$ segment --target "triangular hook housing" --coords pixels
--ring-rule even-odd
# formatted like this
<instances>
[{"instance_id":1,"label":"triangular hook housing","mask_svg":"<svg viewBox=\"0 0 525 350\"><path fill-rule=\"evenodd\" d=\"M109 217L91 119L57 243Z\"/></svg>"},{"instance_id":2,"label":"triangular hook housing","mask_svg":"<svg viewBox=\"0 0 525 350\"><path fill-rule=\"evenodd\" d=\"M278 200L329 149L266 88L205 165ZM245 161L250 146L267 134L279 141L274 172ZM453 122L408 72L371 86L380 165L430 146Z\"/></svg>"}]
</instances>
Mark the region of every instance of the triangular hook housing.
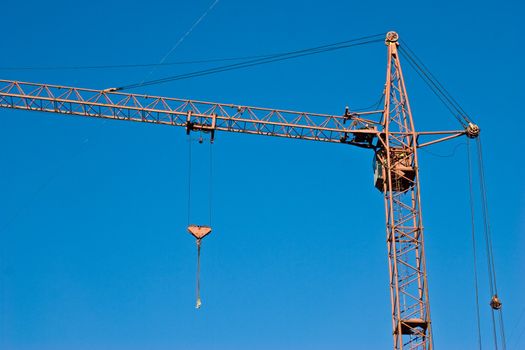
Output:
<instances>
[{"instance_id":1,"label":"triangular hook housing","mask_svg":"<svg viewBox=\"0 0 525 350\"><path fill-rule=\"evenodd\" d=\"M203 238L207 235L211 233L212 229L210 226L209 226L189 225L187 229L190 234L192 234L195 238L199 240Z\"/></svg>"}]
</instances>

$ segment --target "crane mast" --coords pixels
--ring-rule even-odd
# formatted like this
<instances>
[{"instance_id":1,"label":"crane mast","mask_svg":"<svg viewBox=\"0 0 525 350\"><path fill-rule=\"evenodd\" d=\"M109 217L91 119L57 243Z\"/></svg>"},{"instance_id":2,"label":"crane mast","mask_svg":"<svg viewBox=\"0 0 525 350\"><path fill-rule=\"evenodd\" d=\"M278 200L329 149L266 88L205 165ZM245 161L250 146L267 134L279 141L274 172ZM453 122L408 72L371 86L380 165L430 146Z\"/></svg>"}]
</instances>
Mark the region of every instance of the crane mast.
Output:
<instances>
[{"instance_id":1,"label":"crane mast","mask_svg":"<svg viewBox=\"0 0 525 350\"><path fill-rule=\"evenodd\" d=\"M376 187L384 193L387 243L389 266L392 313L393 340L395 349L432 349L432 338L424 248L422 218L420 199L417 151L417 141L409 102L397 50L398 38L397 33L389 33L386 40L388 51L384 109L383 113L384 133L380 136L376 153L376 165L375 169Z\"/></svg>"},{"instance_id":2,"label":"crane mast","mask_svg":"<svg viewBox=\"0 0 525 350\"><path fill-rule=\"evenodd\" d=\"M415 130L398 53L398 34L390 31L386 36L387 54L387 66L384 96L384 106L382 110L355 113L348 109L341 115L311 113L199 101L119 92L115 89L98 90L6 80L0 80L0 107L90 117L177 126L186 128L187 133L197 130L210 133L212 142L216 131L226 131L352 145L373 150L375 159L374 180L375 187L383 193L385 205L386 239L388 253L393 343L395 350L408 349L433 349L432 332L425 261L417 149L460 136L477 137L480 128L471 123L463 130L419 132Z\"/></svg>"}]
</instances>

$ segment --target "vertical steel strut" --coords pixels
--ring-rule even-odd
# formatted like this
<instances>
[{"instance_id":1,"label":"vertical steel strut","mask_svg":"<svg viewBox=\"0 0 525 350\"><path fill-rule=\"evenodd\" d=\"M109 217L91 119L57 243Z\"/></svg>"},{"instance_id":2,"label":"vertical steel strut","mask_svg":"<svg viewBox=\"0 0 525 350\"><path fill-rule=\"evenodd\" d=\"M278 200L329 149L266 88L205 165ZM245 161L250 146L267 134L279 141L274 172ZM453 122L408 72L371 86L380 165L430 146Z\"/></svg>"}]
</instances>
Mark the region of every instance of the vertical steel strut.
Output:
<instances>
[{"instance_id":1,"label":"vertical steel strut","mask_svg":"<svg viewBox=\"0 0 525 350\"><path fill-rule=\"evenodd\" d=\"M385 92L385 102L382 121L385 131L380 135L376 152L376 187L384 193L387 242L389 265L392 314L392 332L395 349L433 349L424 248L422 217L420 201L417 150L417 139L398 54L398 34L390 31L385 39L388 50L388 59Z\"/></svg>"}]
</instances>

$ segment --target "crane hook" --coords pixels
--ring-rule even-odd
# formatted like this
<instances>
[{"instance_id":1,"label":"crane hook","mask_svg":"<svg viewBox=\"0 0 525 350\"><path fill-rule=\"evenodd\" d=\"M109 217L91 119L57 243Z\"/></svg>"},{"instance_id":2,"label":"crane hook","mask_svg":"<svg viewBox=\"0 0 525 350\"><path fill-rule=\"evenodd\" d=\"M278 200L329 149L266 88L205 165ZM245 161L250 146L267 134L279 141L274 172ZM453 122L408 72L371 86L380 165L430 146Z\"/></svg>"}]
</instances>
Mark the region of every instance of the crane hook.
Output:
<instances>
[{"instance_id":1,"label":"crane hook","mask_svg":"<svg viewBox=\"0 0 525 350\"><path fill-rule=\"evenodd\" d=\"M200 297L200 258L201 240L206 236L211 233L212 230L210 226L189 225L187 229L189 233L193 235L196 239L197 251L197 261L196 284L196 309L200 309L201 305L202 305L202 301Z\"/></svg>"}]
</instances>

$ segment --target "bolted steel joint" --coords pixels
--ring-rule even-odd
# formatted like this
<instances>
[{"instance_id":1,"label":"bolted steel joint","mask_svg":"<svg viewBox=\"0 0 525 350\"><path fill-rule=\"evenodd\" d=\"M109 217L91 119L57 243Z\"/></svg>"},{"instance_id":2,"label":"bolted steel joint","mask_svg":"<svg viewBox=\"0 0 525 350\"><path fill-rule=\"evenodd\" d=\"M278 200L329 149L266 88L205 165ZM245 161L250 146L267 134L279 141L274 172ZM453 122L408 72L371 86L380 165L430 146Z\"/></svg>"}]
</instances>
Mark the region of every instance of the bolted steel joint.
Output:
<instances>
[{"instance_id":1,"label":"bolted steel joint","mask_svg":"<svg viewBox=\"0 0 525 350\"><path fill-rule=\"evenodd\" d=\"M395 43L399 40L399 36L397 32L393 31L390 31L386 34L385 43L387 45L391 43Z\"/></svg>"},{"instance_id":2,"label":"bolted steel joint","mask_svg":"<svg viewBox=\"0 0 525 350\"><path fill-rule=\"evenodd\" d=\"M465 130L467 137L472 138L476 138L478 137L480 133L480 129L476 124L470 123L469 123Z\"/></svg>"}]
</instances>

